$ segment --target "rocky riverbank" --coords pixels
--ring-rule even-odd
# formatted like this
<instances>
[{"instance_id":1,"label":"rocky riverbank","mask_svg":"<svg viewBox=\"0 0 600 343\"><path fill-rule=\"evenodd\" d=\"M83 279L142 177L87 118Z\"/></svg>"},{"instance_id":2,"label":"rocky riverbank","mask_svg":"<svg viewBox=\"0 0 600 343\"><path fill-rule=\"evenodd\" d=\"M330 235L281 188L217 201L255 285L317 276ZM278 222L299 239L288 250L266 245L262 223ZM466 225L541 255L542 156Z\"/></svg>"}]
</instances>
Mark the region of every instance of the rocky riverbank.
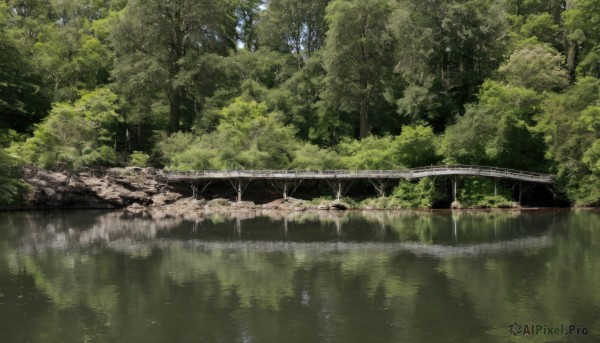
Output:
<instances>
[{"instance_id":1,"label":"rocky riverbank","mask_svg":"<svg viewBox=\"0 0 600 343\"><path fill-rule=\"evenodd\" d=\"M222 198L208 199L189 197L183 189L167 183L156 169L150 168L116 168L108 169L100 174L92 172L82 172L70 177L63 173L53 172L40 169L27 168L24 173L24 179L30 186L30 192L26 195L23 204L8 209L125 209L129 211L136 212L159 208L179 210L228 209L236 210L243 209L264 209L302 211L309 209L328 210L341 210L352 209L353 206L342 201L330 201L326 200L315 202L292 198L275 200L264 204L257 204L249 201L235 202L229 199Z\"/></svg>"}]
</instances>

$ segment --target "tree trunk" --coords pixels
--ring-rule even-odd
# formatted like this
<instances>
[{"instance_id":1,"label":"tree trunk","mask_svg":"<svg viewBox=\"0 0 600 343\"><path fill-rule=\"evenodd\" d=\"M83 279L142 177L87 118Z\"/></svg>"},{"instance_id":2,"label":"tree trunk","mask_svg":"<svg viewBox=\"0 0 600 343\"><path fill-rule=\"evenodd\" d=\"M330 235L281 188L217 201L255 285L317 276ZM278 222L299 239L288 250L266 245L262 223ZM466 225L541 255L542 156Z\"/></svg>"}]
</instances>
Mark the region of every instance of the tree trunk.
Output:
<instances>
[{"instance_id":1,"label":"tree trunk","mask_svg":"<svg viewBox=\"0 0 600 343\"><path fill-rule=\"evenodd\" d=\"M180 103L179 91L176 89L170 98L170 120L169 133L171 134L175 133L179 131Z\"/></svg>"},{"instance_id":2,"label":"tree trunk","mask_svg":"<svg viewBox=\"0 0 600 343\"><path fill-rule=\"evenodd\" d=\"M364 94L362 101L361 100L360 113L360 138L362 139L367 137L369 132L368 123L368 96Z\"/></svg>"},{"instance_id":3,"label":"tree trunk","mask_svg":"<svg viewBox=\"0 0 600 343\"><path fill-rule=\"evenodd\" d=\"M573 41L570 41L568 46L566 62L567 66L568 74L570 81L573 82L575 81L576 72L577 50L577 43Z\"/></svg>"}]
</instances>

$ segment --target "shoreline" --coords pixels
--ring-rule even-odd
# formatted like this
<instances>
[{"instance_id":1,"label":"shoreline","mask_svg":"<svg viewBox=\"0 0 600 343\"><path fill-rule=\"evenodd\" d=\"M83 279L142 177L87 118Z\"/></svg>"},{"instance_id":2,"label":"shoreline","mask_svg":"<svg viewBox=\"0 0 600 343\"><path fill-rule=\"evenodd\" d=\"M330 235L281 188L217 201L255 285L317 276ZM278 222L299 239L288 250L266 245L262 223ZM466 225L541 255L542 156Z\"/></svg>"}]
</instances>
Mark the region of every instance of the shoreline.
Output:
<instances>
[{"instance_id":1,"label":"shoreline","mask_svg":"<svg viewBox=\"0 0 600 343\"><path fill-rule=\"evenodd\" d=\"M264 197L256 197L258 204L251 201L232 201L225 191L220 194L215 194L211 200L193 198L188 185L168 183L158 177L155 169L151 168L114 168L108 169L101 177L91 173L81 172L71 178L62 173L33 168L24 168L23 179L30 187L30 192L26 195L21 204L0 207L0 211L102 210L123 210L134 212L153 210L225 211L267 210L296 212L307 211L325 212L330 211L402 212L467 212L471 211L482 212L520 212L565 210L580 209L575 207L502 207L486 208L478 207L444 208L422 208L380 207L357 202L352 198L333 199L325 197L315 197L309 200L292 198L282 199L273 198L273 194L266 192Z\"/></svg>"}]
</instances>

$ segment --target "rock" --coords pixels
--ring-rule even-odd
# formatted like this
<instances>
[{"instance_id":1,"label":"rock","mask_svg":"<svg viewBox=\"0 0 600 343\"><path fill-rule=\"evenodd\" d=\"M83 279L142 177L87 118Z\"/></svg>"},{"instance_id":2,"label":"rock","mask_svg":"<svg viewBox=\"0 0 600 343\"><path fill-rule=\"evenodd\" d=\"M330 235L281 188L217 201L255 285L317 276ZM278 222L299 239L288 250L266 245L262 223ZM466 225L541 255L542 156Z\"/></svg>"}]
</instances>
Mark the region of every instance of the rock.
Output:
<instances>
[{"instance_id":1,"label":"rock","mask_svg":"<svg viewBox=\"0 0 600 343\"><path fill-rule=\"evenodd\" d=\"M191 197L187 198L183 198L178 200L172 204L168 206L168 208L175 209L180 209L195 210L203 208L207 203L206 200L202 199L195 199Z\"/></svg>"},{"instance_id":2,"label":"rock","mask_svg":"<svg viewBox=\"0 0 600 343\"><path fill-rule=\"evenodd\" d=\"M143 212L147 210L145 207L137 203L133 203L133 204L129 206L125 209L127 212L134 213L138 213Z\"/></svg>"},{"instance_id":3,"label":"rock","mask_svg":"<svg viewBox=\"0 0 600 343\"><path fill-rule=\"evenodd\" d=\"M171 204L182 198L182 195L178 193L168 192L164 193L163 193L155 195L151 198L154 207L158 206L162 206L166 205Z\"/></svg>"},{"instance_id":4,"label":"rock","mask_svg":"<svg viewBox=\"0 0 600 343\"><path fill-rule=\"evenodd\" d=\"M230 205L231 203L229 200L221 198L217 198L210 201L204 206L207 207L225 207Z\"/></svg>"},{"instance_id":5,"label":"rock","mask_svg":"<svg viewBox=\"0 0 600 343\"><path fill-rule=\"evenodd\" d=\"M283 199L278 199L263 205L262 204L261 208L266 209L279 209L282 204L283 204L285 200Z\"/></svg>"},{"instance_id":6,"label":"rock","mask_svg":"<svg viewBox=\"0 0 600 343\"><path fill-rule=\"evenodd\" d=\"M248 201L242 201L238 202L232 203L232 207L238 208L251 209L255 208L256 206L254 202Z\"/></svg>"},{"instance_id":7,"label":"rock","mask_svg":"<svg viewBox=\"0 0 600 343\"><path fill-rule=\"evenodd\" d=\"M462 208L462 206L460 202L456 200L451 203L451 208L454 209L458 209Z\"/></svg>"},{"instance_id":8,"label":"rock","mask_svg":"<svg viewBox=\"0 0 600 343\"><path fill-rule=\"evenodd\" d=\"M317 206L318 211L319 210L328 210L330 209L330 205L326 203L322 203Z\"/></svg>"},{"instance_id":9,"label":"rock","mask_svg":"<svg viewBox=\"0 0 600 343\"><path fill-rule=\"evenodd\" d=\"M50 198L55 196L57 192L52 189L47 187L43 187L42 190L45 196L50 197Z\"/></svg>"},{"instance_id":10,"label":"rock","mask_svg":"<svg viewBox=\"0 0 600 343\"><path fill-rule=\"evenodd\" d=\"M347 210L352 208L352 206L348 204L338 200L337 200L333 202L332 201L330 208L332 210Z\"/></svg>"},{"instance_id":11,"label":"rock","mask_svg":"<svg viewBox=\"0 0 600 343\"><path fill-rule=\"evenodd\" d=\"M296 206L291 209L294 211L306 211L307 208L304 206Z\"/></svg>"}]
</instances>

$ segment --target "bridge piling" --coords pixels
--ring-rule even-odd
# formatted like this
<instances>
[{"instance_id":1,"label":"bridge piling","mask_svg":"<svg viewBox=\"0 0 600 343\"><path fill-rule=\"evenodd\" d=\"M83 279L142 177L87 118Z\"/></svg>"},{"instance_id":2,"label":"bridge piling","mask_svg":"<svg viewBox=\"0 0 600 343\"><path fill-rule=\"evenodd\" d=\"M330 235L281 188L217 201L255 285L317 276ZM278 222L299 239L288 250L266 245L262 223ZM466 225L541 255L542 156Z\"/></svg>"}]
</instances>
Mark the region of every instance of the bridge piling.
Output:
<instances>
[{"instance_id":1,"label":"bridge piling","mask_svg":"<svg viewBox=\"0 0 600 343\"><path fill-rule=\"evenodd\" d=\"M249 184L252 180L250 179L244 180L246 179L235 179L233 180L229 180L237 194L237 202L241 202L242 200L244 191L245 191Z\"/></svg>"},{"instance_id":2,"label":"bridge piling","mask_svg":"<svg viewBox=\"0 0 600 343\"><path fill-rule=\"evenodd\" d=\"M452 197L454 202L458 201L457 200L457 190L458 176L454 176L451 178L452 184Z\"/></svg>"},{"instance_id":3,"label":"bridge piling","mask_svg":"<svg viewBox=\"0 0 600 343\"><path fill-rule=\"evenodd\" d=\"M386 197L386 191L388 187L389 179L369 179L369 181L373 186L380 197Z\"/></svg>"},{"instance_id":4,"label":"bridge piling","mask_svg":"<svg viewBox=\"0 0 600 343\"><path fill-rule=\"evenodd\" d=\"M331 182L329 180L325 180L330 187L333 191L335 196L338 201L344 196L346 195L352 185L354 180L350 180L347 185L345 185L346 183L342 180L338 180Z\"/></svg>"}]
</instances>

